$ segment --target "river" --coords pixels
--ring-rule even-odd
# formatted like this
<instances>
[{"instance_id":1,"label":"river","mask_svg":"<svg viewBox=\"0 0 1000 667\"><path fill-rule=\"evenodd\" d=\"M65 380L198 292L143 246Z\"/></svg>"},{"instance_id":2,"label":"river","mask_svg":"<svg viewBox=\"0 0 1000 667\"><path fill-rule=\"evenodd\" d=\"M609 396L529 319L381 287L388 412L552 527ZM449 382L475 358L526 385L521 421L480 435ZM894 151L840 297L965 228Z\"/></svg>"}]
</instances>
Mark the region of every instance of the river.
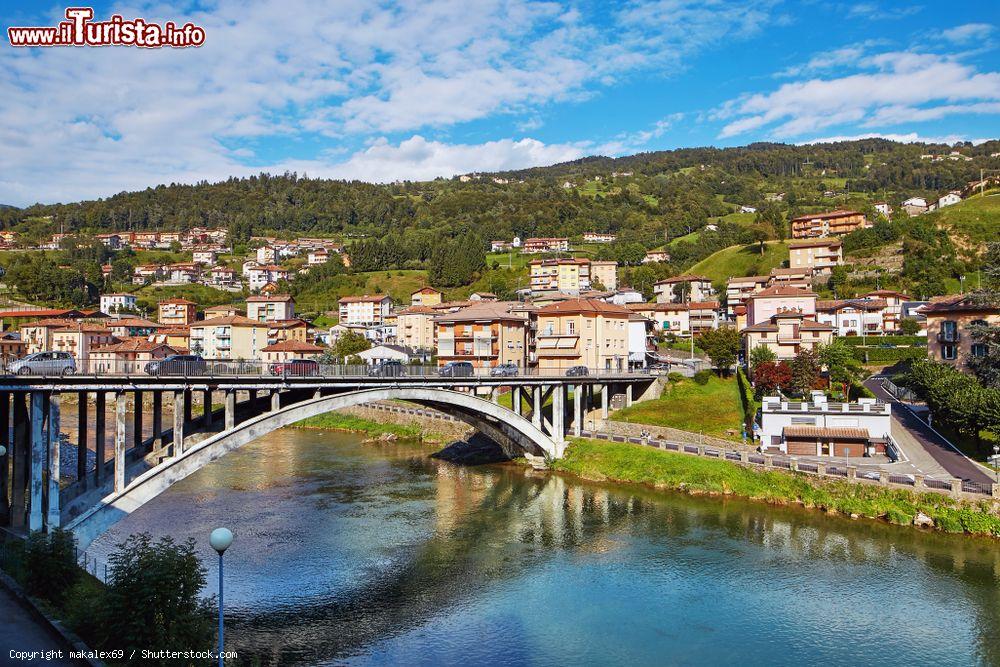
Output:
<instances>
[{"instance_id":1,"label":"river","mask_svg":"<svg viewBox=\"0 0 1000 667\"><path fill-rule=\"evenodd\" d=\"M116 525L89 549L99 558L133 531L195 539L209 571L209 592L215 592L216 558L206 539L217 525L230 526L237 536L226 556L227 647L263 664L444 665L882 664L1000 664L1000 545L992 541L919 532L915 530L730 499L699 498L582 481L508 466L460 467L428 458L425 450L406 444L364 444L359 436L336 432L285 429L274 433L200 470Z\"/></svg>"}]
</instances>

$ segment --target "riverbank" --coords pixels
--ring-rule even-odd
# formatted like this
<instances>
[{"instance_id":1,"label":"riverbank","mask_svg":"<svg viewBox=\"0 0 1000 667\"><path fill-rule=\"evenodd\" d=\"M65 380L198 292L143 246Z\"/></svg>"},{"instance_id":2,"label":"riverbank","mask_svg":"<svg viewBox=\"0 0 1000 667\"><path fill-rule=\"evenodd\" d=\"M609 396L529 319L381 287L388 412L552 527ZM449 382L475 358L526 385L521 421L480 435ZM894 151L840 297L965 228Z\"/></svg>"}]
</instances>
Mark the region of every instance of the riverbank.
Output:
<instances>
[{"instance_id":1,"label":"riverbank","mask_svg":"<svg viewBox=\"0 0 1000 667\"><path fill-rule=\"evenodd\" d=\"M458 423L447 423L440 420L433 420L403 415L361 407L314 416L293 424L291 428L336 430L361 434L373 439L391 436L398 440L416 442L429 445L445 445L468 436L470 430L468 426Z\"/></svg>"},{"instance_id":2,"label":"riverbank","mask_svg":"<svg viewBox=\"0 0 1000 667\"><path fill-rule=\"evenodd\" d=\"M821 481L797 474L774 471L759 471L728 462L678 454L627 443L612 443L583 439L573 439L563 458L552 462L552 470L573 474L588 480L643 484L659 489L680 491L695 495L729 495L772 504L793 504L856 518L861 517L903 525L914 525L948 532L1000 537L1000 517L994 504L989 501L974 503L960 501L941 494L923 493L829 480Z\"/></svg>"}]
</instances>

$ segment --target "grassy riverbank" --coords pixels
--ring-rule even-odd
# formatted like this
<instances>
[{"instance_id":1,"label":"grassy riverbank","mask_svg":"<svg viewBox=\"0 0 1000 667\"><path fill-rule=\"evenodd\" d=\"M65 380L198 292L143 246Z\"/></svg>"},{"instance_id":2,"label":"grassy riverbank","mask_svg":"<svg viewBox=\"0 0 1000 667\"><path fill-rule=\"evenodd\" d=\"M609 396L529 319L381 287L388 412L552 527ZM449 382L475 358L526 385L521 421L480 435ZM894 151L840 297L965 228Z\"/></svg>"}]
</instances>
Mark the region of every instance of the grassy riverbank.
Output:
<instances>
[{"instance_id":1,"label":"grassy riverbank","mask_svg":"<svg viewBox=\"0 0 1000 667\"><path fill-rule=\"evenodd\" d=\"M331 412L305 419L292 425L292 428L323 429L339 430L365 434L374 437L389 434L393 434L400 438L417 440L422 438L422 432L419 427L411 425L403 425L385 422L385 423L376 422L349 414L337 412Z\"/></svg>"},{"instance_id":2,"label":"grassy riverbank","mask_svg":"<svg viewBox=\"0 0 1000 667\"><path fill-rule=\"evenodd\" d=\"M735 377L721 378L713 375L705 385L701 385L690 379L669 383L660 398L634 403L631 407L618 410L611 415L611 420L672 428L724 438L739 440L742 426L745 417L737 383Z\"/></svg>"},{"instance_id":3,"label":"grassy riverbank","mask_svg":"<svg viewBox=\"0 0 1000 667\"><path fill-rule=\"evenodd\" d=\"M935 528L943 531L1000 537L1000 518L987 500L979 503L962 502L937 493L915 493L901 489L890 489L866 484L814 479L805 475L758 470L723 461L673 453L633 444L601 442L575 438L562 459L552 462L553 469L574 474L589 480L638 483L695 494L730 495L777 504L796 504L846 515L884 520L901 525L911 524L919 512L933 519Z\"/></svg>"}]
</instances>

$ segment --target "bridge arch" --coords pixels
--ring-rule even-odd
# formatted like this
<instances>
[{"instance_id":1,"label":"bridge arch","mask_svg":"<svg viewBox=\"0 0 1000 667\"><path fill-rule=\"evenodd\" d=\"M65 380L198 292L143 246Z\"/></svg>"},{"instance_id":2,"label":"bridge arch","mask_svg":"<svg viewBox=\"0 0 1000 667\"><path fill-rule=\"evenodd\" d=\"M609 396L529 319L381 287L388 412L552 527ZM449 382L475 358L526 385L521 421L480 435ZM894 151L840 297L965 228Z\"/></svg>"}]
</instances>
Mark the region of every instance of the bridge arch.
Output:
<instances>
[{"instance_id":1,"label":"bridge arch","mask_svg":"<svg viewBox=\"0 0 1000 667\"><path fill-rule=\"evenodd\" d=\"M173 485L213 461L273 431L313 416L370 402L397 399L418 403L446 412L472 425L491 437L511 443L528 453L553 458L561 457L565 444L547 435L530 421L499 405L466 393L441 388L397 386L346 392L304 400L257 416L190 446L187 450L144 472L132 480L120 491L109 494L93 507L71 520L65 527L75 533L80 548L84 548L112 525Z\"/></svg>"}]
</instances>

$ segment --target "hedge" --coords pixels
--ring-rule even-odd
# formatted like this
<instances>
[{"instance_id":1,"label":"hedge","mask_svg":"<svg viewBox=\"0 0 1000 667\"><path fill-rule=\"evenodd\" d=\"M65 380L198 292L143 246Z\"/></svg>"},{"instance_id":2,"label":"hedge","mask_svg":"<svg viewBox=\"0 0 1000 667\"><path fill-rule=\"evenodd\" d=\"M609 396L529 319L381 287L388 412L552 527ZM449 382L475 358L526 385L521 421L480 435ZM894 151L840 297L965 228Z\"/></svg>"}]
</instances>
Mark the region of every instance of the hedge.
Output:
<instances>
[{"instance_id":1,"label":"hedge","mask_svg":"<svg viewBox=\"0 0 1000 667\"><path fill-rule=\"evenodd\" d=\"M854 347L876 347L884 344L900 346L916 346L927 347L927 336L921 336L890 335L880 336L869 335L871 336L853 336L839 337L838 340L843 342L847 345Z\"/></svg>"},{"instance_id":2,"label":"hedge","mask_svg":"<svg viewBox=\"0 0 1000 667\"><path fill-rule=\"evenodd\" d=\"M928 355L925 348L921 347L898 347L894 348L864 347L859 346L852 350L855 358L863 363L875 364L882 363L894 363L902 361L924 358Z\"/></svg>"},{"instance_id":3,"label":"hedge","mask_svg":"<svg viewBox=\"0 0 1000 667\"><path fill-rule=\"evenodd\" d=\"M737 381L740 392L741 401L743 406L746 427L749 433L753 431L753 424L756 414L756 403L754 397L754 391L749 380L742 367L738 367L737 372Z\"/></svg>"}]
</instances>

